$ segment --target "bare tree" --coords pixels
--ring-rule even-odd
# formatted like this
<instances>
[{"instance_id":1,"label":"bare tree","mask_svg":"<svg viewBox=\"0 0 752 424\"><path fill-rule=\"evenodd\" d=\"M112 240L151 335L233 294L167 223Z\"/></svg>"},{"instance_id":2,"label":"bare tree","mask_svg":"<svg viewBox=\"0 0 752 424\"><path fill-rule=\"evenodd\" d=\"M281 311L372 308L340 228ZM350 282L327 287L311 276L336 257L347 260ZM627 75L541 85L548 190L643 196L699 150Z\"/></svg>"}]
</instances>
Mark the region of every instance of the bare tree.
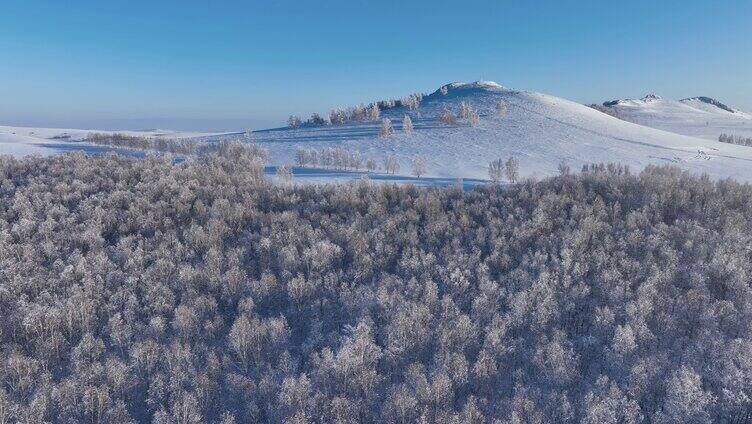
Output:
<instances>
[{"instance_id":1,"label":"bare tree","mask_svg":"<svg viewBox=\"0 0 752 424\"><path fill-rule=\"evenodd\" d=\"M474 110L472 110L469 115L468 120L469 124L474 127L478 125L480 121L480 118L478 113Z\"/></svg>"},{"instance_id":2,"label":"bare tree","mask_svg":"<svg viewBox=\"0 0 752 424\"><path fill-rule=\"evenodd\" d=\"M305 149L301 148L297 148L296 151L296 162L298 166L303 167L307 165L308 163L308 153Z\"/></svg>"},{"instance_id":3,"label":"bare tree","mask_svg":"<svg viewBox=\"0 0 752 424\"><path fill-rule=\"evenodd\" d=\"M361 170L360 169L363 164L363 159L358 151L353 151L348 153L348 166L357 170Z\"/></svg>"},{"instance_id":4,"label":"bare tree","mask_svg":"<svg viewBox=\"0 0 752 424\"><path fill-rule=\"evenodd\" d=\"M421 156L416 156L413 161L412 168L413 175L417 176L419 178L426 173L427 164L425 159Z\"/></svg>"},{"instance_id":5,"label":"bare tree","mask_svg":"<svg viewBox=\"0 0 752 424\"><path fill-rule=\"evenodd\" d=\"M393 127L390 119L388 118L383 118L382 122L381 123L379 134L380 137L389 137L393 132Z\"/></svg>"},{"instance_id":6,"label":"bare tree","mask_svg":"<svg viewBox=\"0 0 752 424\"><path fill-rule=\"evenodd\" d=\"M506 171L506 176L509 181L513 183L517 181L519 173L519 163L517 159L513 156L512 156L506 161L505 166Z\"/></svg>"},{"instance_id":7,"label":"bare tree","mask_svg":"<svg viewBox=\"0 0 752 424\"><path fill-rule=\"evenodd\" d=\"M557 168L560 175L566 175L570 174L571 170L571 169L569 165L565 159L562 159L559 164Z\"/></svg>"},{"instance_id":8,"label":"bare tree","mask_svg":"<svg viewBox=\"0 0 752 424\"><path fill-rule=\"evenodd\" d=\"M391 155L384 158L384 168L387 173L396 174L394 173L399 172L400 166L399 162L395 156Z\"/></svg>"},{"instance_id":9,"label":"bare tree","mask_svg":"<svg viewBox=\"0 0 752 424\"><path fill-rule=\"evenodd\" d=\"M489 177L493 183L497 183L501 181L504 175L505 171L505 165L503 160L499 158L489 163L489 167L488 171Z\"/></svg>"},{"instance_id":10,"label":"bare tree","mask_svg":"<svg viewBox=\"0 0 752 424\"><path fill-rule=\"evenodd\" d=\"M372 159L368 159L366 162L365 166L368 171L373 172L377 170L378 166L376 162Z\"/></svg>"},{"instance_id":11,"label":"bare tree","mask_svg":"<svg viewBox=\"0 0 752 424\"><path fill-rule=\"evenodd\" d=\"M412 133L413 129L413 125L412 120L409 115L405 114L403 118L402 126L405 133Z\"/></svg>"}]
</instances>

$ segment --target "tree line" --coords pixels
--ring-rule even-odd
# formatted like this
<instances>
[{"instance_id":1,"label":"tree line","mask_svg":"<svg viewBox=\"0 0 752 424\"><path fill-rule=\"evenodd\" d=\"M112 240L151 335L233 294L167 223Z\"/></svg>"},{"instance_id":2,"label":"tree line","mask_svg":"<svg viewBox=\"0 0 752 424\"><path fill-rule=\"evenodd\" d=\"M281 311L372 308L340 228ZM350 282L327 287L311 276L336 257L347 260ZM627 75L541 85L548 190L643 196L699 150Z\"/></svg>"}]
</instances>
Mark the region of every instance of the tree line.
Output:
<instances>
[{"instance_id":1,"label":"tree line","mask_svg":"<svg viewBox=\"0 0 752 424\"><path fill-rule=\"evenodd\" d=\"M366 105L361 104L356 106L345 109L338 108L332 109L329 113L328 120L317 113L313 113L309 119L304 122L299 116L294 115L290 115L287 122L290 128L297 128L303 125L310 126L341 125L352 122L366 122L379 120L381 116L381 111L398 108L405 108L409 110L417 110L423 98L423 94L415 93L400 99L394 99L377 101Z\"/></svg>"},{"instance_id":2,"label":"tree line","mask_svg":"<svg viewBox=\"0 0 752 424\"><path fill-rule=\"evenodd\" d=\"M186 138L173 138L132 135L121 133L102 133L92 132L83 141L88 143L119 148L183 155L206 155L215 153L232 145L236 148L243 148L252 150L256 154L265 157L266 155L261 147L253 143L249 143L243 147L239 140L226 140L218 142L209 142ZM242 135L246 142L252 141L252 132L248 130Z\"/></svg>"},{"instance_id":3,"label":"tree line","mask_svg":"<svg viewBox=\"0 0 752 424\"><path fill-rule=\"evenodd\" d=\"M732 135L723 133L719 135L718 141L723 143L727 143L752 147L752 137L744 137L736 135Z\"/></svg>"}]
</instances>

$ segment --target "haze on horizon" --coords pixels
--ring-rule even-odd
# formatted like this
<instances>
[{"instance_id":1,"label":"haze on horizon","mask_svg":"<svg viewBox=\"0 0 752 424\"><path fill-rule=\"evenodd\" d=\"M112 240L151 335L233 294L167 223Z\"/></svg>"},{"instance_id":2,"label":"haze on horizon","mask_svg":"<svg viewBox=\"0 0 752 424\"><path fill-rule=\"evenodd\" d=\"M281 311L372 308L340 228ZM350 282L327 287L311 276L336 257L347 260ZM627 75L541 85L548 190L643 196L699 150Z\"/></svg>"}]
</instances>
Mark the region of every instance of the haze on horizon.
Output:
<instances>
[{"instance_id":1,"label":"haze on horizon","mask_svg":"<svg viewBox=\"0 0 752 424\"><path fill-rule=\"evenodd\" d=\"M748 44L752 40L751 1L712 2L708 1L663 2L639 1L624 3L585 1L572 5L552 0L523 5L516 2L470 1L460 7L445 1L392 2L343 1L315 2L225 2L220 6L193 1L131 2L121 5L90 1L61 2L6 0L0 18L0 125L16 125L114 129L168 128L190 130L227 130L281 126L289 113L304 116L338 107L432 90L449 81L491 79L509 87L543 92L585 103L646 95L652 91L670 99L706 95L743 110L752 111L752 53Z\"/></svg>"}]
</instances>

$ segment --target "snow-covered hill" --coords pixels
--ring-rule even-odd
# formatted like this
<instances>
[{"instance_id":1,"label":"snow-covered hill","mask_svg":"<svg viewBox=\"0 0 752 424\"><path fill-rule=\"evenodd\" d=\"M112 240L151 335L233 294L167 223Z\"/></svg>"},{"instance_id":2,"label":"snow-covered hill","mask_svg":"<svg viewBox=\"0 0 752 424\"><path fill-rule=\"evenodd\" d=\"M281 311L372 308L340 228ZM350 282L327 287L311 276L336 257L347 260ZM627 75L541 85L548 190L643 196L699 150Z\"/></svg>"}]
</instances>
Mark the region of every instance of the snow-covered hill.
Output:
<instances>
[{"instance_id":1,"label":"snow-covered hill","mask_svg":"<svg viewBox=\"0 0 752 424\"><path fill-rule=\"evenodd\" d=\"M696 173L706 173L715 178L731 177L752 182L752 148L721 143L709 137L705 139L680 135L674 132L694 132L684 128L678 119L669 132L618 119L581 104L545 94L512 90L492 82L480 82L448 84L423 98L417 111L401 107L383 110L380 116L390 118L396 131L389 137L379 137L379 120L316 127L282 128L257 131L253 135L256 141L268 150L270 165L294 164L297 150L301 148L322 152L328 148L342 148L382 164L385 158L393 156L402 164L399 174L410 175L412 160L421 155L427 162L427 175L449 181L454 177L488 179L488 163L494 159L514 156L519 160L521 176L544 176L556 174L558 165L564 160L575 170L588 163L619 162L638 170L649 164L673 164ZM65 151L83 144L69 141L84 138L90 131L26 129L0 127L0 153L16 150L16 154ZM718 107L700 99L690 99L680 102L664 102L656 96L638 101L623 101L617 107L635 112L635 116L648 116L637 112L650 109L642 104L653 104L656 116L672 116L666 110L690 110L697 114L724 116L720 113L708 112L692 105L699 102L707 108ZM457 114L462 101L469 103L481 115L477 127L462 120L453 125L443 124L437 117L445 107ZM172 133L165 136L184 137L193 136L210 142L230 138L237 138L242 134L202 134ZM402 119L405 114L411 116L415 129L409 134L402 131ZM331 177L325 172L301 172L301 179L307 174L317 181ZM749 118L737 112L723 112L745 123ZM495 106L501 100L506 106L506 113L498 114ZM134 132L143 135L157 135L157 132ZM67 135L71 140L60 139Z\"/></svg>"},{"instance_id":2,"label":"snow-covered hill","mask_svg":"<svg viewBox=\"0 0 752 424\"><path fill-rule=\"evenodd\" d=\"M424 97L418 110L412 111L402 108L390 109L382 112L382 117L391 118L396 131L391 137L379 138L379 122L357 123L334 126L290 129L284 128L255 132L256 139L269 150L272 164L294 163L296 148L313 148L342 147L381 162L388 155L395 155L402 164L402 173L410 174L410 164L417 155L427 159L428 174L433 176L487 178L487 165L493 159L514 156L520 160L522 176L543 176L555 174L559 163L564 160L575 170L587 163L622 162L638 170L649 164L673 164L700 173L707 173L714 177L732 177L752 181L752 148L732 145L680 135L624 121L571 101L544 94L507 89L494 82L451 83ZM457 113L461 101L470 103L481 115L479 126L472 127L464 121L454 125L444 125L436 117L445 106ZM401 120L405 113L411 115L415 128L411 135L401 132ZM505 102L508 110L504 116L497 115L495 105L500 100Z\"/></svg>"},{"instance_id":3,"label":"snow-covered hill","mask_svg":"<svg viewBox=\"0 0 752 424\"><path fill-rule=\"evenodd\" d=\"M603 106L608 108L621 118L628 121L655 128L691 136L717 140L719 135L723 133L747 137L752 136L752 119L751 115L728 106L719 101L709 97L695 97L678 100L665 99L652 93L641 99L628 99L605 102Z\"/></svg>"}]
</instances>

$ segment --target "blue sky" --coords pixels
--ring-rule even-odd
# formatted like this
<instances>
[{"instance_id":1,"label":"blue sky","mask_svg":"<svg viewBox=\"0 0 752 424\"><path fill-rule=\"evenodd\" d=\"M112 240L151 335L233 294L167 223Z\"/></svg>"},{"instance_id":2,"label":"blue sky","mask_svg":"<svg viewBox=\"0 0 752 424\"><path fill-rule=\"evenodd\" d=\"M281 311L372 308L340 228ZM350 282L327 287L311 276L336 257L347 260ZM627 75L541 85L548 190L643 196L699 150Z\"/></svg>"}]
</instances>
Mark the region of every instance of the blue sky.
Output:
<instances>
[{"instance_id":1,"label":"blue sky","mask_svg":"<svg viewBox=\"0 0 752 424\"><path fill-rule=\"evenodd\" d=\"M598 102L614 98L639 97L651 91L672 99L704 94L752 112L752 1L483 1L247 1L63 1L3 0L0 9L0 124L110 128L156 126L189 129L258 128L279 125L291 113L307 116L312 112L416 92L428 92L449 81L487 79L514 88L538 91L582 102Z\"/></svg>"}]
</instances>

